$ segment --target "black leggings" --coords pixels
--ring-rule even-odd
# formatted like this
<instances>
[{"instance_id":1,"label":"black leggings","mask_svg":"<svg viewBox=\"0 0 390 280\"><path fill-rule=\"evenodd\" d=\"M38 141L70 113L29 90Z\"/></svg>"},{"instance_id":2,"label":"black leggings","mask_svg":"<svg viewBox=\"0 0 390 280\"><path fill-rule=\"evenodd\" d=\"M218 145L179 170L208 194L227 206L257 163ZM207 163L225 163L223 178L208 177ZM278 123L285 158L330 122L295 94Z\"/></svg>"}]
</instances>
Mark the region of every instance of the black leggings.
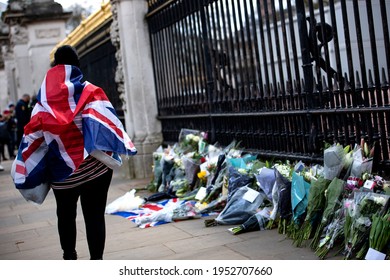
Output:
<instances>
[{"instance_id":1,"label":"black leggings","mask_svg":"<svg viewBox=\"0 0 390 280\"><path fill-rule=\"evenodd\" d=\"M58 228L61 246L65 256L76 252L76 239L77 231L76 226L77 206L78 198L80 198L86 229L86 234L91 260L102 259L104 250L106 233L105 224L105 210L107 199L107 195L113 172L110 168L107 172L92 180L74 188L62 189L53 189L57 204Z\"/></svg>"}]
</instances>

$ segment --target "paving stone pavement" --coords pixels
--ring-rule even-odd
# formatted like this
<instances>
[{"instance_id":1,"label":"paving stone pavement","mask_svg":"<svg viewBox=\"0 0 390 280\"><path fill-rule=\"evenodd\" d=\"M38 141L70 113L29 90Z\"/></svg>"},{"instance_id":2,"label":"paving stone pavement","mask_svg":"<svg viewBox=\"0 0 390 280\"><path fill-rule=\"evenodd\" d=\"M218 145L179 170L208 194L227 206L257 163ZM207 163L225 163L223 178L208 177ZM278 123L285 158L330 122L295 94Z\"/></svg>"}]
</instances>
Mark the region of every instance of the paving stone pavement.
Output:
<instances>
[{"instance_id":1,"label":"paving stone pavement","mask_svg":"<svg viewBox=\"0 0 390 280\"><path fill-rule=\"evenodd\" d=\"M111 260L253 260L314 260L318 259L309 247L298 248L292 245L292 241L274 230L251 232L238 235L231 235L227 229L233 226L226 226L204 227L204 218L181 221L144 229L139 228L133 223L117 215L106 215L107 236L104 259ZM0 171L0 260L60 260L62 255L57 232L54 194L50 192L42 205L36 205L26 202L14 186L9 172L12 164L11 160L1 162L6 171ZM144 188L151 179L133 180L124 178L121 171L115 171L108 195L108 204L133 188L138 190L137 195L144 196L149 195ZM78 227L77 250L80 259L88 260L89 257L81 208L79 207L77 222ZM333 257L330 259L340 259L340 257Z\"/></svg>"}]
</instances>

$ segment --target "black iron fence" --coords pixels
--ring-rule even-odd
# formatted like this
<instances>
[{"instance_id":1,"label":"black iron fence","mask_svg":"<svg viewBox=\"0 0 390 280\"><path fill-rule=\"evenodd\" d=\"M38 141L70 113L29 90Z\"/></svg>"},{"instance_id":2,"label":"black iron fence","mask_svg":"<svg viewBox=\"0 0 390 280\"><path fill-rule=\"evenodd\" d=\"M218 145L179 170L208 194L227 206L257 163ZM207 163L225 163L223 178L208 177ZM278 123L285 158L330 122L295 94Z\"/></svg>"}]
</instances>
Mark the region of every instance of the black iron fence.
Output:
<instances>
[{"instance_id":1,"label":"black iron fence","mask_svg":"<svg viewBox=\"0 0 390 280\"><path fill-rule=\"evenodd\" d=\"M261 155L268 157L299 159L314 161L321 159L323 143L359 143L361 138L375 145L376 169L383 171L390 168L390 114L389 91L390 56L389 25L390 2L383 0L362 1L354 0L328 1L215 0L148 0L149 10L146 18L150 29L159 117L162 123L163 138L167 142L176 142L181 128L191 128L210 132L210 141L227 145L234 139L241 141L243 147L256 150Z\"/></svg>"},{"instance_id":2,"label":"black iron fence","mask_svg":"<svg viewBox=\"0 0 390 280\"><path fill-rule=\"evenodd\" d=\"M87 36L75 46L80 56L80 67L83 72L85 80L86 80L100 87L104 90L122 122L124 123L124 118L123 105L115 78L117 66L116 49L111 41L110 32L111 21L109 21Z\"/></svg>"}]
</instances>

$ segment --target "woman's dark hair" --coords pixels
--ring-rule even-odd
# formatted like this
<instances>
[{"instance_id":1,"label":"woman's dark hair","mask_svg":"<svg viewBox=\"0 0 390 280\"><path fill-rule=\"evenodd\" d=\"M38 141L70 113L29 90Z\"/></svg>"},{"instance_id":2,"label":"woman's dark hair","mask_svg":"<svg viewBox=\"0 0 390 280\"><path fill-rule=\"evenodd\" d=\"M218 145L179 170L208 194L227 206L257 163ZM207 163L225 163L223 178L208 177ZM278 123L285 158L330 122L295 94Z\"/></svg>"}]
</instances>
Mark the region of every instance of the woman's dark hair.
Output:
<instances>
[{"instance_id":1,"label":"woman's dark hair","mask_svg":"<svg viewBox=\"0 0 390 280\"><path fill-rule=\"evenodd\" d=\"M68 45L64 45L64 46L59 47L56 51L54 55L54 66L56 65L63 64L72 65L77 67L81 67L80 66L79 58L77 52L72 46Z\"/></svg>"}]
</instances>

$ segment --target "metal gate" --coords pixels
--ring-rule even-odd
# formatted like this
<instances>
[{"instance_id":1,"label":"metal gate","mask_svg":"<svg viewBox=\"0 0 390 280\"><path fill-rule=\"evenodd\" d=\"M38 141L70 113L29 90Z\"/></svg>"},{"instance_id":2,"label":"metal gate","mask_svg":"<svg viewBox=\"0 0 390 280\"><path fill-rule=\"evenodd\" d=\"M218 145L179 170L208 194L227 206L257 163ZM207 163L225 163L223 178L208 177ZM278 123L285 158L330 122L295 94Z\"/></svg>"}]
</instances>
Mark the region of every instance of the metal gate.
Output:
<instances>
[{"instance_id":1,"label":"metal gate","mask_svg":"<svg viewBox=\"0 0 390 280\"><path fill-rule=\"evenodd\" d=\"M162 123L163 138L167 142L176 142L181 128L197 129L209 132L211 142L218 142L225 146L235 139L242 142L243 147L255 150L264 157L301 159L309 161L321 161L323 142L338 142L344 145L359 143L361 138L376 146L374 171L390 169L390 112L388 76L390 72L390 56L389 25L390 2L383 0L362 1L354 0L329 1L214 0L148 0L149 10L147 16L150 32L157 94L158 116Z\"/></svg>"}]
</instances>

